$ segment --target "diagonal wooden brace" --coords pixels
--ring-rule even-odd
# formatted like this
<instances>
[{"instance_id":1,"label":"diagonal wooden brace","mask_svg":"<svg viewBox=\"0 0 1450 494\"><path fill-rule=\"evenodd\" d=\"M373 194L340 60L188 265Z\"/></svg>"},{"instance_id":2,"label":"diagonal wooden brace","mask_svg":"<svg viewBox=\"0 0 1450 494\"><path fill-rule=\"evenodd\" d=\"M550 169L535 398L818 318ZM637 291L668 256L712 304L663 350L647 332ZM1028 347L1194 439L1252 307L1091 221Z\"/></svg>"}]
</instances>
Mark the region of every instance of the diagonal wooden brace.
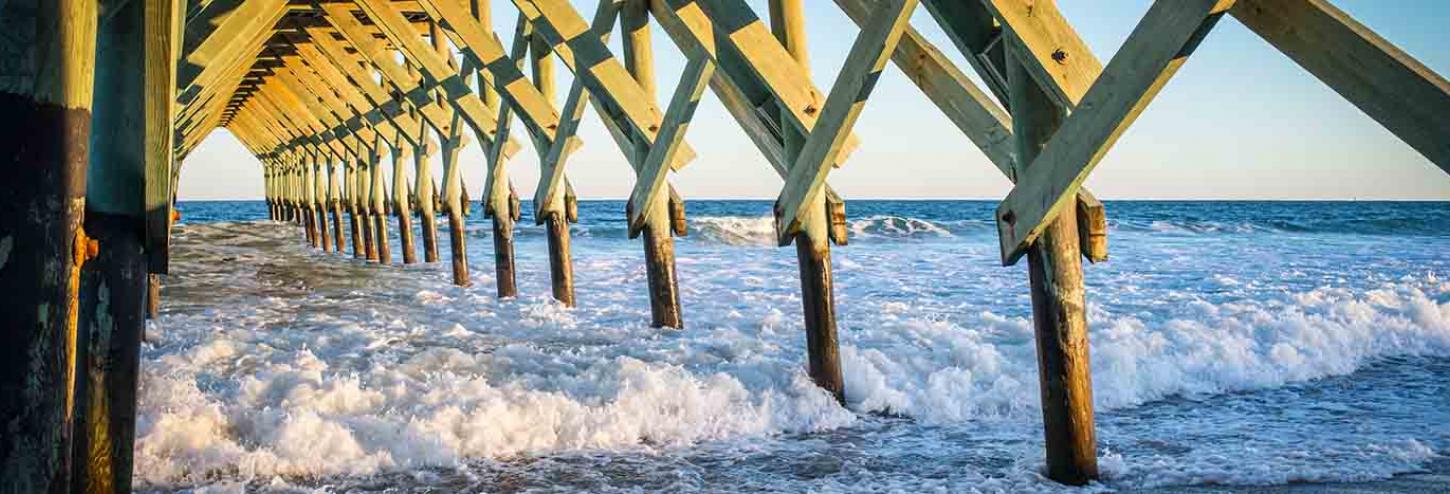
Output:
<instances>
[{"instance_id":1,"label":"diagonal wooden brace","mask_svg":"<svg viewBox=\"0 0 1450 494\"><path fill-rule=\"evenodd\" d=\"M1038 157L1020 174L1018 183L998 207L996 214L1003 265L1013 265L1076 193L1083 181L1116 140L1181 66L1197 45L1231 4L1233 0L1158 0L1150 9L1062 126L1047 143Z\"/></svg>"}]
</instances>

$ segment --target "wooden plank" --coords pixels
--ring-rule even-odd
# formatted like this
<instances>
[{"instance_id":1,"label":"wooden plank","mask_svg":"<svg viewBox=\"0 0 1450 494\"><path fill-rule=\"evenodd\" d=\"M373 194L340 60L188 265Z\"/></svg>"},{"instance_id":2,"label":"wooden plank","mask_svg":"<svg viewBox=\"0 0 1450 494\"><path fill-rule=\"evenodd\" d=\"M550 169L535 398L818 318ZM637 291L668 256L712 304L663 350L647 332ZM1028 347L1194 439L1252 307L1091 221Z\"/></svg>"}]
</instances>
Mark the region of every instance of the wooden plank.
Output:
<instances>
[{"instance_id":1,"label":"wooden plank","mask_svg":"<svg viewBox=\"0 0 1450 494\"><path fill-rule=\"evenodd\" d=\"M834 85L818 120L813 128L792 168L776 204L777 222L777 238L781 245L788 245L799 227L806 208L820 194L831 167L843 150L846 139L860 114L880 75L900 39L917 4L917 0L885 0L858 36Z\"/></svg>"},{"instance_id":2,"label":"wooden plank","mask_svg":"<svg viewBox=\"0 0 1450 494\"><path fill-rule=\"evenodd\" d=\"M1325 0L1241 0L1229 11L1233 16L1427 158L1445 172L1450 174L1450 82Z\"/></svg>"},{"instance_id":3,"label":"wooden plank","mask_svg":"<svg viewBox=\"0 0 1450 494\"><path fill-rule=\"evenodd\" d=\"M1115 141L1173 75L1232 2L1228 0L1160 0L1152 6L1100 77L1087 92L1076 109L1028 168L1019 175L1019 182L999 206L996 215L1004 265L1013 265L1078 190L1082 182Z\"/></svg>"}]
</instances>

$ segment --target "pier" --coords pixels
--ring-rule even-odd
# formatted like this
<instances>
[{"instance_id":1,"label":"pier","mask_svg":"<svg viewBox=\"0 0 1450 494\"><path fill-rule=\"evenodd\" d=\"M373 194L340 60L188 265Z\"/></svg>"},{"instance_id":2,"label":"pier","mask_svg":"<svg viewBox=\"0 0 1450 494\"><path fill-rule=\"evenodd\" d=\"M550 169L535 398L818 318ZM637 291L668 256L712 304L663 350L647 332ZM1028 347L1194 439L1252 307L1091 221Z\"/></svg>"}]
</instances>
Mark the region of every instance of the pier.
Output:
<instances>
[{"instance_id":1,"label":"pier","mask_svg":"<svg viewBox=\"0 0 1450 494\"><path fill-rule=\"evenodd\" d=\"M551 295L569 308L588 293L576 293L573 252L591 247L570 235L580 200L566 171L572 153L587 145L617 150L636 177L622 217L643 251L646 283L634 288L648 294L651 325L661 331L688 331L674 241L689 231L687 191L670 180L696 158L696 143L712 136L688 131L702 98L716 98L781 179L772 239L796 251L807 353L801 361L813 382L843 405L847 400L838 343L832 248L848 248L847 199L829 185L830 174L872 139L854 130L883 70L899 70L1014 186L994 213L1003 266L1027 262L1038 365L1047 478L1066 484L1084 485L1099 477L1083 271L1108 260L1108 210L1082 184L1113 145L1220 22L1239 22L1450 175L1450 83L1325 0L1155 0L1117 52L1104 61L1092 52L1051 0L833 0L858 27L844 65L830 82L812 79L804 0L771 0L763 13L737 0L1 0L0 72L0 199L0 392L0 493L131 492L137 387L145 319L157 317L166 273L181 163L215 129L226 128L257 158L269 220L296 224L297 241L361 266L449 262L453 285L471 285L464 224L473 198L490 221L497 297L519 296L514 239L517 222L532 221L546 231ZM527 143L537 154L540 178L527 211L508 168ZM653 55L668 49L687 60L678 82L659 80ZM935 46L909 22L919 10L949 38L952 46ZM587 113L599 119L613 142L584 142L576 134ZM482 167L487 180L470 199L463 167ZM518 16L511 33L495 33L493 17L501 13ZM459 159L468 145L482 150L484 164ZM558 87L560 69L572 75L568 89ZM442 162L441 182L434 182L433 157ZM954 50L968 63L962 68L945 54Z\"/></svg>"}]
</instances>

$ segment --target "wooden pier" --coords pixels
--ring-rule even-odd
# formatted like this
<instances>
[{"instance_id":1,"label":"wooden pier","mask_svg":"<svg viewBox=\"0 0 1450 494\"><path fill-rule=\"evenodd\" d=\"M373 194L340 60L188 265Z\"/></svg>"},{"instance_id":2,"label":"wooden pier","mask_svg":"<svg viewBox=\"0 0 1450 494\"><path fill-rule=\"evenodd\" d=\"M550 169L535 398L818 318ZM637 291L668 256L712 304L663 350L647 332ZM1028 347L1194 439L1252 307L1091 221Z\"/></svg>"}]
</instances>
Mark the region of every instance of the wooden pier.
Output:
<instances>
[{"instance_id":1,"label":"wooden pier","mask_svg":"<svg viewBox=\"0 0 1450 494\"><path fill-rule=\"evenodd\" d=\"M831 249L846 245L845 200L827 181L868 138L852 131L883 70L901 70L1014 186L995 212L1004 266L1027 257L1039 364L1047 476L1068 485L1090 483L1098 474L1082 259L1107 260L1106 211L1082 183L1114 143L1226 15L1235 19L1450 174L1450 83L1324 0L1156 0L1108 63L1100 62L1050 0L835 0L834 4L859 26L844 65L827 86L811 77L804 0L770 0L764 13L739 0L166 0L0 0L0 22L11 35L0 37L0 161L0 334L0 493L130 492L139 350L145 319L156 315L180 164L215 128L226 127L259 159L270 220L297 223L302 242L361 262L393 264L393 234L404 264L440 262L439 215L446 221L453 284L471 285L464 222L468 209L462 168L480 165L487 177L478 200L491 222L497 295L517 296L514 227L526 214L547 230L552 295L567 307L577 302L571 251L590 247L569 237L579 209L565 165L583 143L575 133L591 108L637 178L625 212L629 236L642 241L653 326L684 330L673 238L686 234L684 193L670 181L696 157L688 127L708 87L784 182L774 209L779 246L795 245L799 266L807 373L826 392L847 403L838 350ZM540 179L526 213L507 167L526 139L538 154ZM659 95L654 53L677 50L687 63L671 94ZM908 22L921 6L954 46L936 47ZM518 17L507 46L493 27L494 9L507 9ZM978 87L943 51L958 50L984 87ZM460 161L460 149L480 145L485 163ZM574 76L561 100L555 77L562 68ZM657 23L668 39L652 39L650 23ZM432 157L442 162L441 181L435 184ZM608 48L617 29L621 54Z\"/></svg>"}]
</instances>

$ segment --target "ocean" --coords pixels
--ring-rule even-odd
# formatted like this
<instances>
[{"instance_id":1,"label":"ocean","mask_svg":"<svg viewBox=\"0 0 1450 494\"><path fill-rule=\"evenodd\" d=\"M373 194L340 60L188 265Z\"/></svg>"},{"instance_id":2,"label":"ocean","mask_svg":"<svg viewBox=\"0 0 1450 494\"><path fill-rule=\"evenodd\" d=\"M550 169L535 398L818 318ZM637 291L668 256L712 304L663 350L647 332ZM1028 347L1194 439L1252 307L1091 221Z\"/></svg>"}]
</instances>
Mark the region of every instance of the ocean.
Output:
<instances>
[{"instance_id":1,"label":"ocean","mask_svg":"<svg viewBox=\"0 0 1450 494\"><path fill-rule=\"evenodd\" d=\"M650 329L642 245L628 239L622 201L581 201L573 248L578 308L566 309L551 301L545 233L526 216L516 237L519 298L495 298L490 231L476 204L467 224L472 288L451 286L446 233L440 233L442 263L382 266L310 249L297 225L269 222L262 202L182 202L159 319L148 322L142 355L135 465L139 491L384 493L411 492L1161 492L1187 486L1247 486L1368 481L1450 469L1450 202L1108 202L1110 261L1085 267L1102 482L1078 489L1059 486L1042 477L1043 447L1026 263L1004 269L999 262L992 201L850 201L851 245L834 249L835 285L847 403L842 408L807 379L795 249L773 247L769 201L689 201L690 234L675 242L685 330Z\"/></svg>"}]
</instances>

